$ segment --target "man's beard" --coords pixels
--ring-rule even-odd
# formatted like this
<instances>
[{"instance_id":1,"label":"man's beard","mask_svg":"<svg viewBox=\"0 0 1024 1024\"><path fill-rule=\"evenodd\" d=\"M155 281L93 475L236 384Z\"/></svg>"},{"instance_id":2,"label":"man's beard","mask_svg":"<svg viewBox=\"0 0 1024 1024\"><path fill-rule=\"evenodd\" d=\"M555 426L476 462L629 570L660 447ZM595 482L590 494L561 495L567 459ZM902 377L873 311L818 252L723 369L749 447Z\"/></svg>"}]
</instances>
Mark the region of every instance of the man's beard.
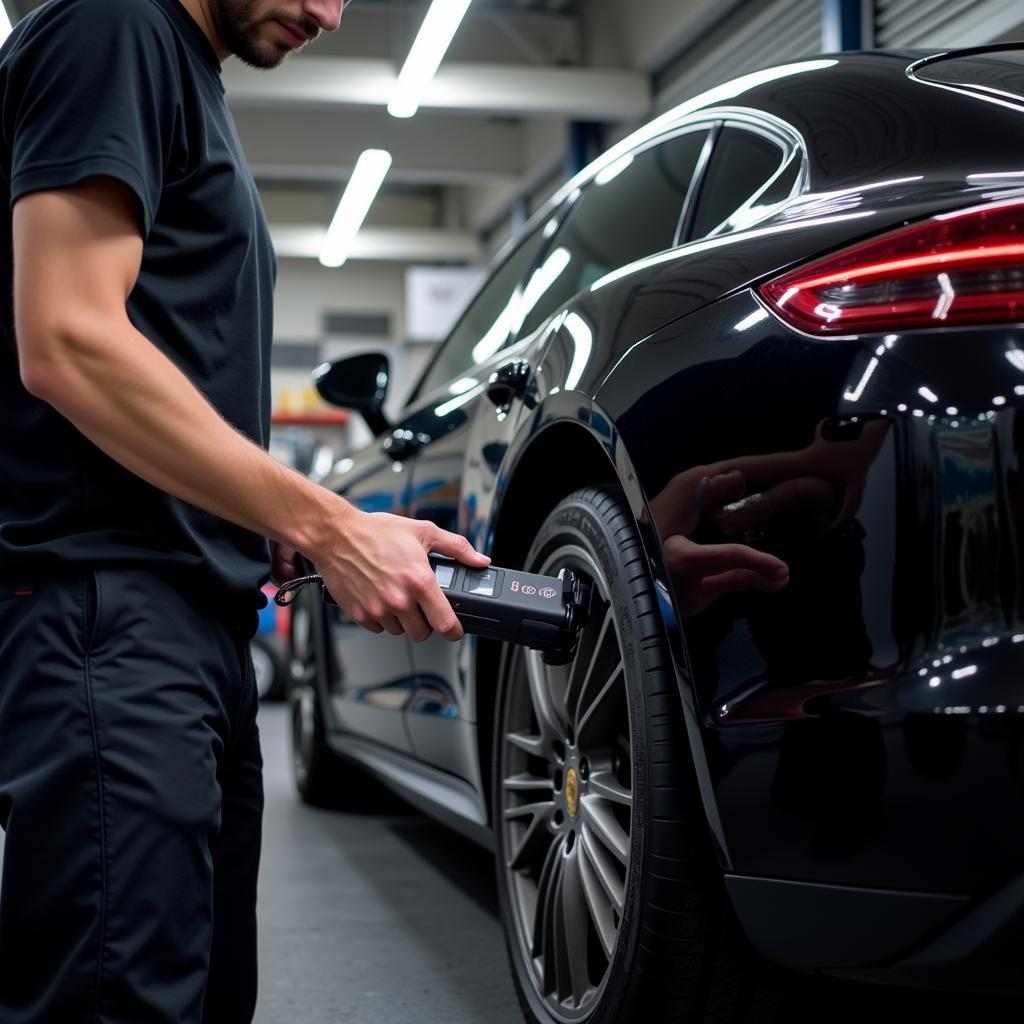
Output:
<instances>
[{"instance_id":1,"label":"man's beard","mask_svg":"<svg viewBox=\"0 0 1024 1024\"><path fill-rule=\"evenodd\" d=\"M261 26L274 18L273 12L266 12L257 17L253 10L261 0L209 0L209 7L215 30L222 43L243 62L253 67L263 69L276 67L293 50L285 44L263 39L260 35ZM281 17L282 21L310 37L318 34L319 26L309 22L297 26L291 17Z\"/></svg>"}]
</instances>

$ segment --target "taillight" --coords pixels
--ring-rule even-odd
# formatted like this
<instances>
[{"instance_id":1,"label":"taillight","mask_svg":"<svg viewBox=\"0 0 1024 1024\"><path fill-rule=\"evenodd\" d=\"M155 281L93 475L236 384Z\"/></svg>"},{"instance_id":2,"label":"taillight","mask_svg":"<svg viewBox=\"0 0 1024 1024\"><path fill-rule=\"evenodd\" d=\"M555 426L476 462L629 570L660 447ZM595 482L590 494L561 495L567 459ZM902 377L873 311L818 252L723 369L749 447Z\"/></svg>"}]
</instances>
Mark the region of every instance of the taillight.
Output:
<instances>
[{"instance_id":1,"label":"taillight","mask_svg":"<svg viewBox=\"0 0 1024 1024\"><path fill-rule=\"evenodd\" d=\"M800 329L818 335L852 334L994 322L1004 323L1024 321L1024 200L1017 199L935 216L928 221L896 230L807 264L760 287L760 294L779 315Z\"/></svg>"}]
</instances>

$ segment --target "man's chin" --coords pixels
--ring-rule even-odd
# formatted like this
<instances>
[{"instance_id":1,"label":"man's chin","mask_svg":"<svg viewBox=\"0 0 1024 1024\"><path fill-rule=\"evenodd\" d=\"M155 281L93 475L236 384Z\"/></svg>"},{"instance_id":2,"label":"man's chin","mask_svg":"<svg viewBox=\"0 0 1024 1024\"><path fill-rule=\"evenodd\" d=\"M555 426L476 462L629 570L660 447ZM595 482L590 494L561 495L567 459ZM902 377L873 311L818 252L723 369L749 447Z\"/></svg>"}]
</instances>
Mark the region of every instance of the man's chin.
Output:
<instances>
[{"instance_id":1,"label":"man's chin","mask_svg":"<svg viewBox=\"0 0 1024 1024\"><path fill-rule=\"evenodd\" d=\"M271 44L265 47L251 48L235 51L235 56L243 63L256 69L263 70L272 69L280 65L285 58L292 52L291 48L275 44Z\"/></svg>"}]
</instances>

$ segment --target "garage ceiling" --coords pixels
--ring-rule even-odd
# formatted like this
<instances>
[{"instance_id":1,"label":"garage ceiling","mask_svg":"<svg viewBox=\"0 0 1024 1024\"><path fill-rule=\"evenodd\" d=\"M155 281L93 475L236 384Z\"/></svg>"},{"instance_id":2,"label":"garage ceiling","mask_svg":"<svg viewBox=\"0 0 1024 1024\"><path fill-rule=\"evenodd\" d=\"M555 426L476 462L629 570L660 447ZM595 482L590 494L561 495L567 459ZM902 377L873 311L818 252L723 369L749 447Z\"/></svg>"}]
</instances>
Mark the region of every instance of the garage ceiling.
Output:
<instances>
[{"instance_id":1,"label":"garage ceiling","mask_svg":"<svg viewBox=\"0 0 1024 1024\"><path fill-rule=\"evenodd\" d=\"M322 39L272 72L256 71L231 60L224 68L225 84L245 150L257 179L281 256L314 256L359 153L370 146L390 150L394 164L352 258L453 262L478 261L487 238L504 233L513 200L524 187L558 179L563 169L570 120L632 125L643 119L651 108L651 73L671 47L677 47L735 4L712 0L527 0L474 0L417 115L410 120L395 120L385 110L393 84L427 10L428 0L354 0L345 12L340 31ZM41 4L42 0L5 0L13 21Z\"/></svg>"}]
</instances>

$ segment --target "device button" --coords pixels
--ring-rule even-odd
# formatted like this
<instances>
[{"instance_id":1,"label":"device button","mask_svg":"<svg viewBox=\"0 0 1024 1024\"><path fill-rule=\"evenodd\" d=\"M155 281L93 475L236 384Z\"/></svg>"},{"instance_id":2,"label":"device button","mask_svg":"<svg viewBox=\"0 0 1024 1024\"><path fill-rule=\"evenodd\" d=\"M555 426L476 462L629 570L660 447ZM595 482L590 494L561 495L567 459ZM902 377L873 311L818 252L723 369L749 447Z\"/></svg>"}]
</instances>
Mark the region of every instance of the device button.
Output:
<instances>
[{"instance_id":1,"label":"device button","mask_svg":"<svg viewBox=\"0 0 1024 1024\"><path fill-rule=\"evenodd\" d=\"M464 592L480 596L489 597L494 597L498 580L497 571L490 568L482 570L471 571L466 574L466 580L462 588Z\"/></svg>"},{"instance_id":2,"label":"device button","mask_svg":"<svg viewBox=\"0 0 1024 1024\"><path fill-rule=\"evenodd\" d=\"M443 589L448 589L452 584L454 578L455 570L454 566L448 565L436 565L435 572L438 584Z\"/></svg>"}]
</instances>

